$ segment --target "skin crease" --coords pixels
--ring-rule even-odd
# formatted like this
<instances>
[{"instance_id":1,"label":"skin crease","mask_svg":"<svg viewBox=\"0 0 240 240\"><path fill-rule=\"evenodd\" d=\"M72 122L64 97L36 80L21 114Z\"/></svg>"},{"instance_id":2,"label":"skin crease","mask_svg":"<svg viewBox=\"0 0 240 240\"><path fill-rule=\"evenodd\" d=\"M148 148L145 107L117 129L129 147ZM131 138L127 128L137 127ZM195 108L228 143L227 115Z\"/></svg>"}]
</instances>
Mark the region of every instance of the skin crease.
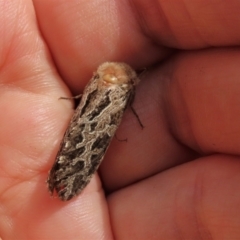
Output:
<instances>
[{"instance_id":1,"label":"skin crease","mask_svg":"<svg viewBox=\"0 0 240 240\"><path fill-rule=\"evenodd\" d=\"M90 1L38 0L32 1L0 0L0 82L0 106L1 114L0 137L0 237L5 240L65 239L135 239L240 239L240 206L240 91L239 45L240 2L235 0L225 1L160 1L130 0L120 1L100 0ZM101 181L97 173L82 194L67 203L49 196L46 184L47 174L53 163L64 131L73 112L70 101L58 100L59 97L79 94L99 64L105 61L124 61L136 69L147 68L137 89L134 107L145 127L143 131L131 111L127 110L117 135L119 139L128 138L127 143L114 139L100 169Z\"/></svg>"}]
</instances>

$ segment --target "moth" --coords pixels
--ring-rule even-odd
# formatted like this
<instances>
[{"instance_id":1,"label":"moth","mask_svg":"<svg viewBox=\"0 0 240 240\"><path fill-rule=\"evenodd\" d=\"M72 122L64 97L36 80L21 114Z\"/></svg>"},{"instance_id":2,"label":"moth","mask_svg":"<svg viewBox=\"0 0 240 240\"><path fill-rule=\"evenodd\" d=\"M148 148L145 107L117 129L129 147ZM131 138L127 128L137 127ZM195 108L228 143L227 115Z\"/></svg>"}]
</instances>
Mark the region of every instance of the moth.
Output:
<instances>
[{"instance_id":1,"label":"moth","mask_svg":"<svg viewBox=\"0 0 240 240\"><path fill-rule=\"evenodd\" d=\"M97 70L85 88L79 104L74 113L61 143L60 148L47 180L49 190L52 195L55 191L61 200L66 201L79 194L86 186L89 183L92 176L98 168L121 121L124 112L133 99L136 85L140 82L136 72L128 65L124 63L110 62L106 62L99 66Z\"/></svg>"}]
</instances>

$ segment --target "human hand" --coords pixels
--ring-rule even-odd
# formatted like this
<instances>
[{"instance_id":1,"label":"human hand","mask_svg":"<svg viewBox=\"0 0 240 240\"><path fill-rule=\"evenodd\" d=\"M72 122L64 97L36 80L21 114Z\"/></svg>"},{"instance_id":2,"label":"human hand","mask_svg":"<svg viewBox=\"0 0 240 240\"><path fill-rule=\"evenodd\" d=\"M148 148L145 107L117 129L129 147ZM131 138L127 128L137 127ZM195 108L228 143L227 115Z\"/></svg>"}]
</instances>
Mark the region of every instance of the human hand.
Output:
<instances>
[{"instance_id":1,"label":"human hand","mask_svg":"<svg viewBox=\"0 0 240 240\"><path fill-rule=\"evenodd\" d=\"M239 226L239 192L240 168L239 155L240 81L238 43L239 13L240 3L231 1L219 3L190 1L186 2L170 1L59 1L47 0L24 1L2 0L1 5L0 23L1 35L1 97L0 106L1 114L0 141L1 213L0 232L3 239L129 239L208 239L236 239L240 237ZM100 169L101 180L107 194L106 198L97 173L82 194L67 203L49 196L46 185L47 173L53 164L63 133L73 112L69 102L57 99L62 96L70 96L69 88L75 95L80 93L98 65L105 61L124 61L136 69L147 68L137 89L134 106L145 127L142 131L134 115L128 109L117 133L118 138L128 138L128 143L113 141Z\"/></svg>"}]
</instances>

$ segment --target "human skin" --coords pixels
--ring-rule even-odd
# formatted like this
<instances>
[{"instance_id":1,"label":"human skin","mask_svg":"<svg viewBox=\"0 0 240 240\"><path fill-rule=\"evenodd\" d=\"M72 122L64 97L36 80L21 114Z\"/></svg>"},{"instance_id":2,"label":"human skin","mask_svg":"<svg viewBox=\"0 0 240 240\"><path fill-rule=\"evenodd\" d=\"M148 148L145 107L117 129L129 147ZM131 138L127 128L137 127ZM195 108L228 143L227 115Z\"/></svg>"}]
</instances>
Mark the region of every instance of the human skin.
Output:
<instances>
[{"instance_id":1,"label":"human skin","mask_svg":"<svg viewBox=\"0 0 240 240\"><path fill-rule=\"evenodd\" d=\"M1 117L0 134L0 237L5 240L80 239L116 239L120 240L133 239L173 240L178 239L240 239L240 94L240 52L239 48L240 2L232 0L228 1L185 1L105 0L79 1L49 0L0 0L0 113ZM113 140L99 171L100 177L96 174L83 193L68 202L62 202L56 197L51 198L47 190L46 179L55 158L62 137L73 111L72 102L58 99L81 93L96 67L105 61L124 61L137 70L146 69L140 76L141 82L137 89L133 106L145 127L143 131L134 115L128 108L117 134L118 139L128 138L127 142Z\"/></svg>"}]
</instances>

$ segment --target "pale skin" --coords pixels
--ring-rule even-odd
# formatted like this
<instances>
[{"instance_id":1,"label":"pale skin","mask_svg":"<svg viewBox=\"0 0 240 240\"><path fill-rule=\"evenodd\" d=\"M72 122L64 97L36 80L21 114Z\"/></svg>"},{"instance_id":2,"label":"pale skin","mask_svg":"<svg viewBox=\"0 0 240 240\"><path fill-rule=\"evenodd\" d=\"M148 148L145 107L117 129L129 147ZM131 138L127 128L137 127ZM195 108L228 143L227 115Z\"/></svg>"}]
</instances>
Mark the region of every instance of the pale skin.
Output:
<instances>
[{"instance_id":1,"label":"pale skin","mask_svg":"<svg viewBox=\"0 0 240 240\"><path fill-rule=\"evenodd\" d=\"M103 0L83 1L1 0L0 5L0 47L1 51L0 86L0 106L1 114L0 137L0 213L0 237L5 240L20 239L92 239L135 239L240 239L240 92L239 41L240 5L239 1L160 1L117 1ZM53 163L64 131L73 112L71 102L57 99L81 93L85 85L98 65L105 61L125 61L136 69L147 69L141 77L141 82L137 89L134 107L145 127L142 131L133 113L128 109L117 133L119 139L129 139L125 142L114 139L100 169L100 177L96 174L82 194L67 203L49 196L46 184L47 174Z\"/></svg>"}]
</instances>

